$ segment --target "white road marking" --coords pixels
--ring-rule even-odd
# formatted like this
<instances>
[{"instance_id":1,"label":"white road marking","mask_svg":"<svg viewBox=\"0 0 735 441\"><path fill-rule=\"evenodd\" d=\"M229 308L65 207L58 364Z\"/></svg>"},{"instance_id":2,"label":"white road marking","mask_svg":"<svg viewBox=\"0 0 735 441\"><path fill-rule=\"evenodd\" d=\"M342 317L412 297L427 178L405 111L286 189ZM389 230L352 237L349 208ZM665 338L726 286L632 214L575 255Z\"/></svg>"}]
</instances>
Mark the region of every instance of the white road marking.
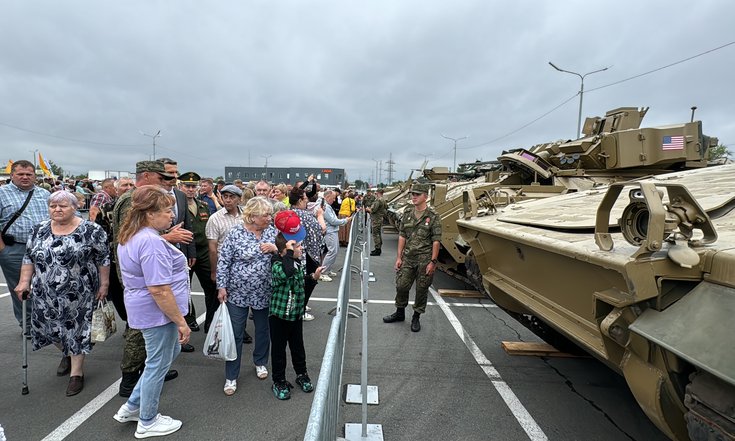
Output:
<instances>
[{"instance_id":1,"label":"white road marking","mask_svg":"<svg viewBox=\"0 0 735 441\"><path fill-rule=\"evenodd\" d=\"M121 379L118 379L115 383L111 384L108 388L92 400L68 419L59 426L41 441L59 441L64 439L88 419L104 405L117 395Z\"/></svg>"},{"instance_id":2,"label":"white road marking","mask_svg":"<svg viewBox=\"0 0 735 441\"><path fill-rule=\"evenodd\" d=\"M119 379L112 384L104 391L56 428L55 430L45 437L42 441L59 441L63 440L75 430L108 402L117 395L121 379ZM204 322L206 314L201 314L197 319L197 323L201 325Z\"/></svg>"},{"instance_id":3,"label":"white road marking","mask_svg":"<svg viewBox=\"0 0 735 441\"><path fill-rule=\"evenodd\" d=\"M0 298L8 297L11 294L9 293L3 293L5 294L0 294Z\"/></svg>"},{"instance_id":4,"label":"white road marking","mask_svg":"<svg viewBox=\"0 0 735 441\"><path fill-rule=\"evenodd\" d=\"M465 330L448 305L432 286L430 291L436 302L442 310L453 327L468 349L487 376L529 438L534 441L546 441L548 438L508 385L502 378L489 359L485 356L469 334Z\"/></svg>"}]
</instances>

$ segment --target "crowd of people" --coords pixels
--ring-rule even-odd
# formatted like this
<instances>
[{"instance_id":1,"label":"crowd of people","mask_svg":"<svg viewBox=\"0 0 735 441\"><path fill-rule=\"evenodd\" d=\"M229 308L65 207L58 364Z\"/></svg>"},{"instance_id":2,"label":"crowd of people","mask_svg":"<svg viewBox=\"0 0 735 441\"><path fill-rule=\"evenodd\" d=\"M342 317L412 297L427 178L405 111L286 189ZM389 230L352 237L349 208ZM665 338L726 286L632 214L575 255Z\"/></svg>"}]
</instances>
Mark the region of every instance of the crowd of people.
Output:
<instances>
[{"instance_id":1,"label":"crowd of people","mask_svg":"<svg viewBox=\"0 0 735 441\"><path fill-rule=\"evenodd\" d=\"M110 299L125 325L119 395L128 398L113 417L120 422L137 422L135 437L140 438L170 434L181 428L181 421L159 414L158 407L163 383L179 376L171 367L179 352L194 352L189 335L200 330L190 292L191 277L197 276L205 296L204 332L208 332L217 308L227 306L237 348L237 359L225 363L223 392L229 396L235 394L242 364L243 344L253 343L252 360L256 378L267 379L270 357L273 395L280 400L288 399L294 386L286 379L286 347L290 352L298 388L310 393L315 388L308 374L303 339L303 323L314 319L307 302L319 281L330 282L340 245L347 245L349 224L360 208L372 213L374 256L381 255L381 225L387 207L380 191L363 196L337 189L322 189L313 176L295 185L214 181L192 172L179 174L177 162L169 158L137 162L135 178L106 179L85 189L83 185L50 185L37 181L33 164L23 160L12 163L10 183L0 186L0 263L12 297L14 315L34 350L53 344L62 352L56 375L69 377L66 396L78 395L84 388L83 358L92 351L91 332L92 315L97 301ZM383 318L387 322L403 321L410 286L418 280L412 332L420 329L418 318L426 306L426 292L435 268L441 231L438 219L426 205L428 190L418 184L412 189L413 209L405 212L399 232L399 254L396 262L397 280L396 313ZM22 314L22 300L27 295L31 302L25 318ZM249 317L254 322L253 337L245 330ZM89 199L88 219L79 212Z\"/></svg>"}]
</instances>

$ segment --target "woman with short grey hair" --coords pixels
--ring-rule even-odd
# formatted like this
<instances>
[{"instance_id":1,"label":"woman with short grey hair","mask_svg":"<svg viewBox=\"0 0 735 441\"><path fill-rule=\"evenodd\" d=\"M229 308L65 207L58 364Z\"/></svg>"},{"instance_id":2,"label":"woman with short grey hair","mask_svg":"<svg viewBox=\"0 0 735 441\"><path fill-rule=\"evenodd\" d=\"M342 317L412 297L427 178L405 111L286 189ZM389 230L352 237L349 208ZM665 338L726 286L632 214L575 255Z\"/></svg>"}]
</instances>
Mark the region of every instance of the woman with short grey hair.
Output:
<instances>
[{"instance_id":1,"label":"woman with short grey hair","mask_svg":"<svg viewBox=\"0 0 735 441\"><path fill-rule=\"evenodd\" d=\"M60 376L70 375L66 396L78 395L84 384L83 364L85 355L91 352L91 324L94 301L106 298L109 282L109 250L106 233L99 225L74 215L79 202L74 194L64 191L58 191L50 195L48 200L50 219L34 226L28 239L19 282L15 290L20 299L24 291L29 291L32 306L31 323L31 334L34 351L54 343L61 351L63 356L56 373Z\"/></svg>"}]
</instances>

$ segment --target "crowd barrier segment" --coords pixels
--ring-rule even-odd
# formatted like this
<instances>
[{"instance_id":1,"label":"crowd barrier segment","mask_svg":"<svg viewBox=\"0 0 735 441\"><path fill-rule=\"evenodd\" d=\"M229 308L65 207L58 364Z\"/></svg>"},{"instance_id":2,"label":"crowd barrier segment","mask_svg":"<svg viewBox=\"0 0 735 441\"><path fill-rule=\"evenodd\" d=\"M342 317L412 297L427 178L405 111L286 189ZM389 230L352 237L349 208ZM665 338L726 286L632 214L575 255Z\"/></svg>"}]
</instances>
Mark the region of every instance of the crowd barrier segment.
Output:
<instances>
[{"instance_id":1,"label":"crowd barrier segment","mask_svg":"<svg viewBox=\"0 0 735 441\"><path fill-rule=\"evenodd\" d=\"M358 234L365 215L362 210L356 214L356 221L352 222L349 239L338 290L337 304L334 317L331 324L312 404L311 410L304 437L304 441L316 441L337 440L337 429L339 422L339 411L344 355L347 318L349 307L352 259Z\"/></svg>"}]
</instances>

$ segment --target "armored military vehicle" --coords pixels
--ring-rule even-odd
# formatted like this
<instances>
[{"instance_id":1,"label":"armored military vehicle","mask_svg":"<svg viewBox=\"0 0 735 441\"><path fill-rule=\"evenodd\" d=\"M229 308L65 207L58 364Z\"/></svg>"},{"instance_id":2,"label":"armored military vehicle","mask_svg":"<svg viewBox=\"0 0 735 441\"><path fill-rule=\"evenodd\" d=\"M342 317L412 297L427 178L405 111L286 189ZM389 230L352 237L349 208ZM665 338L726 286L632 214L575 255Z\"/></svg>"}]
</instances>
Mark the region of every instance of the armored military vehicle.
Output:
<instances>
[{"instance_id":1,"label":"armored military vehicle","mask_svg":"<svg viewBox=\"0 0 735 441\"><path fill-rule=\"evenodd\" d=\"M735 252L735 165L723 165L615 183L610 186L515 204L494 216L476 217L478 203L467 196L458 224L461 235L473 251L483 284L495 302L516 318L558 332L623 376L641 408L663 433L674 440L735 440ZM630 135L639 140L637 154L642 165L652 158L651 143L658 143L659 161L672 153L684 160L683 152L705 152L708 142L695 127L688 124L660 129L639 130ZM613 165L633 160L622 158L632 145L618 137L602 137L603 148L590 159Z\"/></svg>"},{"instance_id":2,"label":"armored military vehicle","mask_svg":"<svg viewBox=\"0 0 735 441\"><path fill-rule=\"evenodd\" d=\"M480 276L474 263L470 247L459 235L456 222L460 216L465 198L469 197L479 216L494 215L499 209L524 200L543 198L590 189L620 181L677 170L706 167L708 163L708 147L717 144L717 139L703 135L700 121L650 128L639 127L649 108L621 107L607 112L604 117L586 118L582 138L570 141L559 141L537 145L527 149L516 149L503 153L497 160L503 166L484 170L482 175L466 182L435 182L430 204L442 220L442 250L439 257L440 268L481 288Z\"/></svg>"}]
</instances>

